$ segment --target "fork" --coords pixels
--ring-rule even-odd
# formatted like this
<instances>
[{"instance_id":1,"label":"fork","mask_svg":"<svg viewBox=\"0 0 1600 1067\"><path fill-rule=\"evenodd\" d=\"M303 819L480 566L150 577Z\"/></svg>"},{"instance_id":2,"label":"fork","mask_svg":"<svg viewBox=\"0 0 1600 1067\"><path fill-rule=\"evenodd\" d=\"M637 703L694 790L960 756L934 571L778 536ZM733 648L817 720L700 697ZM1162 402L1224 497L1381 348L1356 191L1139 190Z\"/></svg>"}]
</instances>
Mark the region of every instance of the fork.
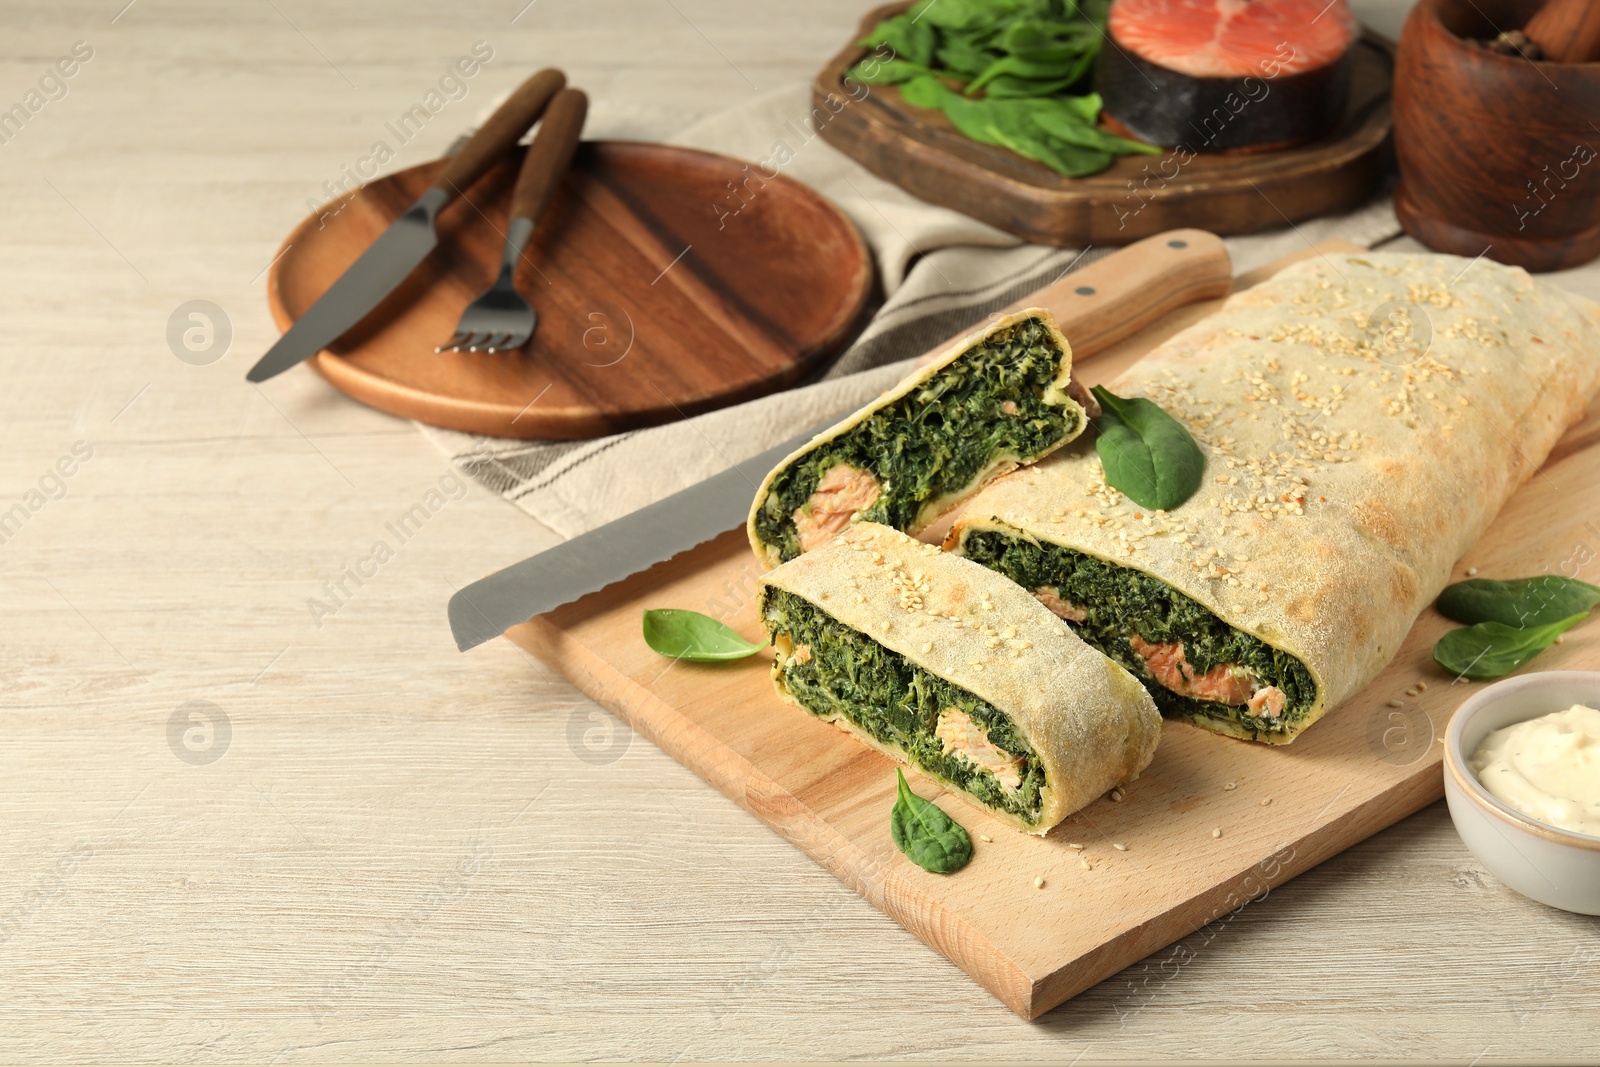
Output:
<instances>
[{"instance_id":1,"label":"fork","mask_svg":"<svg viewBox=\"0 0 1600 1067\"><path fill-rule=\"evenodd\" d=\"M552 98L522 165L512 194L510 215L499 274L495 282L464 310L453 337L445 344L435 348L435 353L485 350L489 353L519 348L527 342L537 325L537 313L515 287L515 270L542 214L548 205L578 146L587 108L587 97L581 90L565 88Z\"/></svg>"}]
</instances>

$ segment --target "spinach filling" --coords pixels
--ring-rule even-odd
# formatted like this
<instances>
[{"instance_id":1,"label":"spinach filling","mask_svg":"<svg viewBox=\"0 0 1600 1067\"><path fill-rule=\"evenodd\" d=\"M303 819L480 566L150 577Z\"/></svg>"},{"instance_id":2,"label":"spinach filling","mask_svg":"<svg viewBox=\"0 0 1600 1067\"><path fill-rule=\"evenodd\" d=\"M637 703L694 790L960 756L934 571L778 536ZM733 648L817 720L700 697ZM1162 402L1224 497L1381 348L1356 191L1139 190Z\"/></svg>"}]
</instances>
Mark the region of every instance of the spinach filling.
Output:
<instances>
[{"instance_id":1,"label":"spinach filling","mask_svg":"<svg viewBox=\"0 0 1600 1067\"><path fill-rule=\"evenodd\" d=\"M884 745L904 753L911 762L993 808L1010 812L1030 824L1038 822L1045 776L1044 767L1008 716L984 701L832 618L803 598L783 590L770 589L763 604L763 621L770 633L788 636L796 649L807 645L811 658L802 664L791 657L785 666L775 668L785 689L806 709L823 718L844 717ZM935 732L940 712L953 706L984 727L991 744L1020 759L1021 787L1014 791L1003 787L992 773L956 753L947 754Z\"/></svg>"},{"instance_id":2,"label":"spinach filling","mask_svg":"<svg viewBox=\"0 0 1600 1067\"><path fill-rule=\"evenodd\" d=\"M1222 719L1238 725L1254 736L1289 733L1313 704L1317 692L1309 671L1299 659L1233 627L1193 599L1150 576L1062 546L1038 542L992 530L972 530L965 535L959 553L1015 581L1031 592L1052 586L1061 598L1087 612L1085 620L1070 624L1084 640L1133 672L1146 685L1161 712L1169 717ZM1252 714L1248 707L1182 695L1157 682L1128 641L1132 633L1151 643L1182 642L1184 656L1197 675L1221 665L1237 665L1250 671L1263 686L1277 686L1286 695L1284 710L1274 718Z\"/></svg>"},{"instance_id":3,"label":"spinach filling","mask_svg":"<svg viewBox=\"0 0 1600 1067\"><path fill-rule=\"evenodd\" d=\"M775 478L756 520L756 533L763 543L777 548L786 562L802 552L792 515L809 501L826 473L840 462L873 473L881 493L858 517L904 531L913 528L925 503L968 488L999 456L1014 456L1025 463L1081 429L1082 415L1056 394L1050 404L1044 398L1057 378L1064 355L1040 319L1029 318L990 334L916 390L884 407L847 432L806 454ZM1014 414L1002 409L1009 402L1017 407Z\"/></svg>"}]
</instances>

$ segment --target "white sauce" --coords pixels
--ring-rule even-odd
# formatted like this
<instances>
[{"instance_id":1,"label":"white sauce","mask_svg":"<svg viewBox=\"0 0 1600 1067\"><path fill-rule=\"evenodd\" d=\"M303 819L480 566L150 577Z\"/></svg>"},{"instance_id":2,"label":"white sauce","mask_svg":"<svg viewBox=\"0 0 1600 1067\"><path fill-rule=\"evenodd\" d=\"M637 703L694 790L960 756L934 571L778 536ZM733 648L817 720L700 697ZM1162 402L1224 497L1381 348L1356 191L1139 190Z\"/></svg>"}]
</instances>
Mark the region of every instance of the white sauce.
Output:
<instances>
[{"instance_id":1,"label":"white sauce","mask_svg":"<svg viewBox=\"0 0 1600 1067\"><path fill-rule=\"evenodd\" d=\"M1490 732L1471 757L1471 767L1486 790L1508 806L1536 820L1574 832L1600 836L1600 711L1580 705Z\"/></svg>"}]
</instances>

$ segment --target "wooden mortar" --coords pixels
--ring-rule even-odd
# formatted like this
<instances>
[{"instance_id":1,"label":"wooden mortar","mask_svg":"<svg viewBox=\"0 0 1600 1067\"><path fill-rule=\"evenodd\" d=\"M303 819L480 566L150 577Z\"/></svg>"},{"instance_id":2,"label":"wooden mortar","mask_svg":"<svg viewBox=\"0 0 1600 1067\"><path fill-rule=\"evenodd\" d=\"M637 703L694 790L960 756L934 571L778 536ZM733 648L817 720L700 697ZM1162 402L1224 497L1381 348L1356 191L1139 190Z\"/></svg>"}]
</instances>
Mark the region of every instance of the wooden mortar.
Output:
<instances>
[{"instance_id":1,"label":"wooden mortar","mask_svg":"<svg viewBox=\"0 0 1600 1067\"><path fill-rule=\"evenodd\" d=\"M1522 27L1541 5L1539 0L1419 0L1405 23L1398 50L1394 92L1394 138L1401 176L1394 203L1405 232L1436 251L1490 258L1539 272L1568 268L1600 256L1600 64L1537 63L1476 48L1462 38L1493 38L1498 31Z\"/></svg>"}]
</instances>

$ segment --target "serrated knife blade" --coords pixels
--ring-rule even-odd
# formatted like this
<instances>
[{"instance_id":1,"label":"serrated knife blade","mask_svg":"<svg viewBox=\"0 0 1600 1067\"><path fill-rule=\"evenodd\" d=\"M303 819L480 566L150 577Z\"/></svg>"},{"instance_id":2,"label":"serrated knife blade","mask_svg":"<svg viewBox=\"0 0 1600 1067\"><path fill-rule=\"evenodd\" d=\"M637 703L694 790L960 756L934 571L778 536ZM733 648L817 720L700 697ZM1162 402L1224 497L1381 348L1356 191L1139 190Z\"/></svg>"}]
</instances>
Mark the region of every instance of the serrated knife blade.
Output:
<instances>
[{"instance_id":1,"label":"serrated knife blade","mask_svg":"<svg viewBox=\"0 0 1600 1067\"><path fill-rule=\"evenodd\" d=\"M638 572L744 524L758 486L775 465L822 430L834 424L836 417L688 488L513 565L460 589L450 600L447 613L458 648L463 652L498 637L508 628Z\"/></svg>"}]
</instances>

